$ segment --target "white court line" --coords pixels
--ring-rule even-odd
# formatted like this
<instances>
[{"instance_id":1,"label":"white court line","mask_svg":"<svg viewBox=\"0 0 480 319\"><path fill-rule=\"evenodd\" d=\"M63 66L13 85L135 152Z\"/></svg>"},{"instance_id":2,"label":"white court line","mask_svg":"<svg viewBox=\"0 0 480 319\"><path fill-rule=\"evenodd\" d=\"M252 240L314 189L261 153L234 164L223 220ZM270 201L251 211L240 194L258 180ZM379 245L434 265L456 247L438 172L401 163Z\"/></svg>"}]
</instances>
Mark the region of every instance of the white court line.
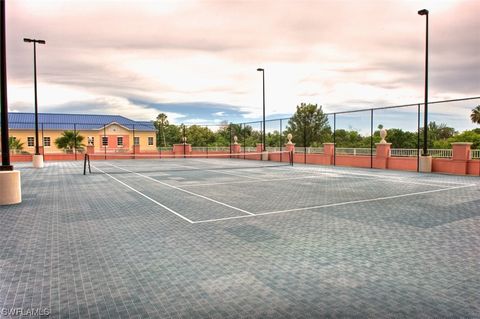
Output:
<instances>
[{"instance_id":1,"label":"white court line","mask_svg":"<svg viewBox=\"0 0 480 319\"><path fill-rule=\"evenodd\" d=\"M220 182L214 183L195 183L178 186L181 188L189 187L204 186L226 185L247 183L247 184L263 182L288 181L286 180L290 180L309 179L317 179L324 178L321 176L303 176L299 177L290 177L286 178L268 179L259 179L252 181L248 180L244 181Z\"/></svg>"},{"instance_id":2,"label":"white court line","mask_svg":"<svg viewBox=\"0 0 480 319\"><path fill-rule=\"evenodd\" d=\"M111 166L142 177L150 180L165 186L184 192L189 194L215 203L247 214L250 215L254 215L254 214L250 212L236 207L210 198L181 188L162 182L149 176L138 173L118 166L112 164L106 163L107 164Z\"/></svg>"},{"instance_id":3,"label":"white court line","mask_svg":"<svg viewBox=\"0 0 480 319\"><path fill-rule=\"evenodd\" d=\"M403 180L407 177L400 177L396 175L391 175L385 174L379 175L363 173L359 173L344 171L338 171L330 169L325 169L325 171L318 173L322 174L329 173L337 174L349 177L354 177L351 175L360 176L367 176L386 181L395 181L400 183L413 184L431 186L435 186L440 187L445 186L449 187L444 184L467 185L469 185L464 183L450 182L445 182L431 183L419 182L407 181ZM313 170L312 173L317 172L317 170ZM301 167L300 170L304 172ZM385 180L388 178L389 180Z\"/></svg>"},{"instance_id":4,"label":"white court line","mask_svg":"<svg viewBox=\"0 0 480 319\"><path fill-rule=\"evenodd\" d=\"M442 187L449 187L446 185L424 183L405 181L398 179L394 179L393 181L384 179L380 177L374 178L369 178L368 176L374 176L376 175L360 174L340 174L332 172L323 172L320 174L305 176L292 177L265 179L257 179L253 181L248 180L244 181L221 182L213 183L195 183L183 185L179 186L180 188L202 186L228 185L235 184L266 182L285 181L291 180L310 179L321 179L325 178L325 175L331 175L327 178L345 178L343 177L362 179L368 180L379 179L383 182L395 182L402 183L423 185L427 186ZM456 183L460 185L468 185L466 184Z\"/></svg>"},{"instance_id":5,"label":"white court line","mask_svg":"<svg viewBox=\"0 0 480 319\"><path fill-rule=\"evenodd\" d=\"M224 172L224 170L230 169L228 168L224 168L226 169L218 170L213 170L205 169L205 171L214 172L223 174L228 175L239 177L246 178L254 180L259 180L259 178L248 176L231 173ZM189 168L194 168L194 167L186 165L182 165L178 164L177 165ZM200 162L207 163L211 164L211 162L199 160L196 161ZM232 166L233 169L236 166ZM246 169L248 169L247 167Z\"/></svg>"},{"instance_id":6,"label":"white court line","mask_svg":"<svg viewBox=\"0 0 480 319\"><path fill-rule=\"evenodd\" d=\"M256 217L266 215L276 214L297 211L309 210L321 208L330 207L340 206L353 204L370 202L379 201L389 199L399 198L425 194L438 192L451 190L464 188L469 187L476 186L476 184L470 184L466 185L441 189L425 191L405 194L388 196L376 198L344 202L313 206L301 208L297 208L284 210L274 211L254 214L254 216L246 216L226 217L224 218L212 219L192 222L195 224L200 223L204 223L234 219L249 217Z\"/></svg>"},{"instance_id":7,"label":"white court line","mask_svg":"<svg viewBox=\"0 0 480 319\"><path fill-rule=\"evenodd\" d=\"M92 166L92 167L103 173L121 184L137 193L151 201L161 207L167 210L190 223L194 223L193 221L187 218L166 206L146 195L136 189L125 183L114 177L108 173L93 165Z\"/></svg>"},{"instance_id":8,"label":"white court line","mask_svg":"<svg viewBox=\"0 0 480 319\"><path fill-rule=\"evenodd\" d=\"M200 169L198 170L213 172L228 175L238 177L246 178L254 180L259 180L259 178L252 177L248 176L241 175L230 173L223 172L223 170L214 170L204 169ZM189 168L196 168L192 166L176 164L178 166Z\"/></svg>"}]
</instances>

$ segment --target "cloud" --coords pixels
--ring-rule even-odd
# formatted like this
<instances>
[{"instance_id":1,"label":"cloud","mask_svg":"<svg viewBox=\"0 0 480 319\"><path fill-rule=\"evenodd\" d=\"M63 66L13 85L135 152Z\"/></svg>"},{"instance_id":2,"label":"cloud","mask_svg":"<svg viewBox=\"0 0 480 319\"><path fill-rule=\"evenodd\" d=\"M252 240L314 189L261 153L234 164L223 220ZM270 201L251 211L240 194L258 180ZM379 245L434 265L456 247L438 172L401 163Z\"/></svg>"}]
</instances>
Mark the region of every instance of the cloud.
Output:
<instances>
[{"instance_id":1,"label":"cloud","mask_svg":"<svg viewBox=\"0 0 480 319\"><path fill-rule=\"evenodd\" d=\"M266 116L282 116L293 113L300 102L320 104L329 111L415 102L423 100L424 52L424 18L417 15L419 3L415 1L244 1L146 0L132 1L110 0L87 1L55 0L14 0L7 3L7 21L9 97L11 110L26 110L32 107L32 47L21 40L25 36L45 39L48 44L38 47L39 102L43 110L119 113L139 119L153 119L159 112L168 112L171 121L225 120L240 121L262 118L262 78L256 67L265 67ZM420 3L430 9L430 95L432 99L480 95L480 23L477 16L480 9L480 2L474 0L442 1L425 0Z\"/></svg>"}]
</instances>

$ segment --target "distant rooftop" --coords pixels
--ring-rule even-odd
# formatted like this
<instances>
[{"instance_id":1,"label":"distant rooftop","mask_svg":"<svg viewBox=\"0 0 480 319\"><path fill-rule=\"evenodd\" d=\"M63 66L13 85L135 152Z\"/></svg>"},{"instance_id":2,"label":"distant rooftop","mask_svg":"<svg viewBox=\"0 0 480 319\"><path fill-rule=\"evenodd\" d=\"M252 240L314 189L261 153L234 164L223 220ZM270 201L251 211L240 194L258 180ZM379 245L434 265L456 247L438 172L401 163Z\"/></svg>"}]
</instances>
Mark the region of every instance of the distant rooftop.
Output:
<instances>
[{"instance_id":1,"label":"distant rooftop","mask_svg":"<svg viewBox=\"0 0 480 319\"><path fill-rule=\"evenodd\" d=\"M117 123L129 129L141 131L155 131L155 128L152 122L146 121L135 121L119 115L101 115L79 114L47 113L39 113L39 121L40 129L48 129L71 130L75 129L80 130L90 130L101 129L104 125L108 125L112 123ZM34 129L35 118L34 113L14 112L9 112L9 129Z\"/></svg>"}]
</instances>

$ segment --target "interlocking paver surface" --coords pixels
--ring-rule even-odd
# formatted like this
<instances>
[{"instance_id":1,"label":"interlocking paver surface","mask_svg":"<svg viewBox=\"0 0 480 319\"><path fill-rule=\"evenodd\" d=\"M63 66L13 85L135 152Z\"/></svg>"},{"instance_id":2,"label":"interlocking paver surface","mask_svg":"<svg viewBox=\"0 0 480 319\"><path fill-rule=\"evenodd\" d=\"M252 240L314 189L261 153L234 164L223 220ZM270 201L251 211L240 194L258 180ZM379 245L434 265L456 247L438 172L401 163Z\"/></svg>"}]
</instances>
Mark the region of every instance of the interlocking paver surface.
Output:
<instances>
[{"instance_id":1,"label":"interlocking paver surface","mask_svg":"<svg viewBox=\"0 0 480 319\"><path fill-rule=\"evenodd\" d=\"M321 318L325 317L456 318L480 318L480 177L475 177L297 165L292 167L225 170L165 171L146 170L141 173L167 185L130 173L118 174L106 163L94 163L101 169L112 174L81 175L81 162L48 162L45 169L35 171L28 163L16 166L22 171L23 204L0 207L0 317L16 317L5 313L12 309L48 309L51 318ZM197 223L190 223L150 200L156 201ZM119 165L135 171L136 163L125 161ZM241 211L265 215L253 216Z\"/></svg>"}]
</instances>

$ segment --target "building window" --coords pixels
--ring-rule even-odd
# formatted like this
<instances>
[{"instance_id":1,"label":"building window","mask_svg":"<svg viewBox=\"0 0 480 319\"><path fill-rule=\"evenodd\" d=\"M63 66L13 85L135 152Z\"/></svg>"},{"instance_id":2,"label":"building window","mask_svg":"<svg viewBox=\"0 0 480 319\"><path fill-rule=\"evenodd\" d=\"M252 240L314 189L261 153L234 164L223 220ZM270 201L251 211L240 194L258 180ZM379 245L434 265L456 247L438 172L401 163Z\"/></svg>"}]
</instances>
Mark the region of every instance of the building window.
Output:
<instances>
[{"instance_id":1,"label":"building window","mask_svg":"<svg viewBox=\"0 0 480 319\"><path fill-rule=\"evenodd\" d=\"M49 137L44 137L43 140L43 146L48 147L52 146L51 145L51 138Z\"/></svg>"},{"instance_id":2,"label":"building window","mask_svg":"<svg viewBox=\"0 0 480 319\"><path fill-rule=\"evenodd\" d=\"M102 146L106 146L104 147L108 146L108 138L107 136L103 136L102 139Z\"/></svg>"},{"instance_id":3,"label":"building window","mask_svg":"<svg viewBox=\"0 0 480 319\"><path fill-rule=\"evenodd\" d=\"M90 137L88 137L88 145L89 145L93 146L94 144L94 137L92 136Z\"/></svg>"},{"instance_id":4,"label":"building window","mask_svg":"<svg viewBox=\"0 0 480 319\"><path fill-rule=\"evenodd\" d=\"M34 137L27 137L27 143L28 147L31 147L35 146Z\"/></svg>"},{"instance_id":5,"label":"building window","mask_svg":"<svg viewBox=\"0 0 480 319\"><path fill-rule=\"evenodd\" d=\"M123 138L124 137L121 136L117 137L117 146L123 146Z\"/></svg>"},{"instance_id":6,"label":"building window","mask_svg":"<svg viewBox=\"0 0 480 319\"><path fill-rule=\"evenodd\" d=\"M154 145L154 141L153 137L148 137L148 145L150 146Z\"/></svg>"},{"instance_id":7,"label":"building window","mask_svg":"<svg viewBox=\"0 0 480 319\"><path fill-rule=\"evenodd\" d=\"M134 137L134 145L140 145L140 138L138 137Z\"/></svg>"}]
</instances>

